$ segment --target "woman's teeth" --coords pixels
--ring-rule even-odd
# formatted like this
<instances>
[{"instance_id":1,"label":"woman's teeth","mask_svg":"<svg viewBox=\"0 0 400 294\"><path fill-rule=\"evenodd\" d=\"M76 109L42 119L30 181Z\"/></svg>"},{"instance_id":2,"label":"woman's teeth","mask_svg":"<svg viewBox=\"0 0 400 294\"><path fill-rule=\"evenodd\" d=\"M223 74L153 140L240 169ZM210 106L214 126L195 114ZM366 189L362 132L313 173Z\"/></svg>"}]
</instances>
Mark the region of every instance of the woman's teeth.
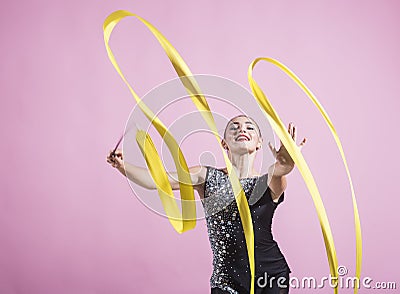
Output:
<instances>
[{"instance_id":1,"label":"woman's teeth","mask_svg":"<svg viewBox=\"0 0 400 294\"><path fill-rule=\"evenodd\" d=\"M240 136L235 140L238 141L248 141L248 138L244 136Z\"/></svg>"}]
</instances>

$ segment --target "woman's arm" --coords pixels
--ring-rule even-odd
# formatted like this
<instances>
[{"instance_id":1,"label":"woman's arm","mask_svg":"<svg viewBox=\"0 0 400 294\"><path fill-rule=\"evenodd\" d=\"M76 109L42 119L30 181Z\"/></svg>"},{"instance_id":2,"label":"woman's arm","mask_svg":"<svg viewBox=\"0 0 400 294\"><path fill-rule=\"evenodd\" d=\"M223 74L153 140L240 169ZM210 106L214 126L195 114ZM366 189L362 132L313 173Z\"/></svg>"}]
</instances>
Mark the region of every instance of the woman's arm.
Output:
<instances>
[{"instance_id":1,"label":"woman's arm","mask_svg":"<svg viewBox=\"0 0 400 294\"><path fill-rule=\"evenodd\" d=\"M142 187L153 190L157 188L154 182L148 169L130 164L131 163L124 162L122 152L120 149L117 149L114 156L111 150L107 158L107 162L111 164L115 168L123 175L133 182ZM196 190L200 188L201 184L205 181L206 169L204 166L194 166L189 168L191 179L193 185ZM169 172L167 173L170 184L173 190L179 190L179 185L178 176L177 172Z\"/></svg>"},{"instance_id":2,"label":"woman's arm","mask_svg":"<svg viewBox=\"0 0 400 294\"><path fill-rule=\"evenodd\" d=\"M269 146L276 160L274 164L269 167L268 172L268 177L267 184L269 181L269 186L271 191L271 195L273 200L278 199L287 187L286 175L290 173L294 168L295 164L293 160L282 143L278 151L274 148L269 141ZM289 123L288 131L295 142L296 142L296 128L293 123ZM306 141L305 137L298 147L301 149L304 145Z\"/></svg>"},{"instance_id":3,"label":"woman's arm","mask_svg":"<svg viewBox=\"0 0 400 294\"><path fill-rule=\"evenodd\" d=\"M276 162L275 164L271 165L268 170L268 177L267 182L271 192L271 198L274 200L278 199L286 189L287 187L287 180L285 175L283 175L277 171L276 172L277 166Z\"/></svg>"}]
</instances>

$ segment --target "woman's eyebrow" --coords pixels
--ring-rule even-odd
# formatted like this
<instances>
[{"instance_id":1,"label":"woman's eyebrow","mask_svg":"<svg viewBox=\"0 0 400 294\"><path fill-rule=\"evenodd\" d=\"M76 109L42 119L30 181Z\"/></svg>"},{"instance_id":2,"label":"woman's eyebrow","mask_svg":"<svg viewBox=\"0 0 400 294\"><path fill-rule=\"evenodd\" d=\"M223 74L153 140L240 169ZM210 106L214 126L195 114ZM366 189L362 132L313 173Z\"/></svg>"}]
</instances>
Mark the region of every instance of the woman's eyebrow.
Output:
<instances>
[{"instance_id":1,"label":"woman's eyebrow","mask_svg":"<svg viewBox=\"0 0 400 294\"><path fill-rule=\"evenodd\" d=\"M250 121L246 121L245 123L247 124L251 124L253 125L255 124ZM230 124L239 124L239 122L233 122Z\"/></svg>"}]
</instances>

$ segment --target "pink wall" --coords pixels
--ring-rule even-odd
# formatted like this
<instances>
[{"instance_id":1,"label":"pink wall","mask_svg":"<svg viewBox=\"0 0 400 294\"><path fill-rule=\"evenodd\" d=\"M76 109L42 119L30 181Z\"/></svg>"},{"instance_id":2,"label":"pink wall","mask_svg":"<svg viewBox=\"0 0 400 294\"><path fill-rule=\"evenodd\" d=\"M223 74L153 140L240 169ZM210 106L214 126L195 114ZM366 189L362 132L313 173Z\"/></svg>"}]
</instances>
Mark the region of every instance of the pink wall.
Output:
<instances>
[{"instance_id":1,"label":"pink wall","mask_svg":"<svg viewBox=\"0 0 400 294\"><path fill-rule=\"evenodd\" d=\"M122 131L134 101L108 60L102 38L102 24L107 15L116 9L125 9L140 15L158 27L184 57L193 73L218 75L234 80L248 88L246 74L249 63L258 56L274 57L283 62L298 74L315 93L330 115L342 141L354 182L363 231L364 251L362 274L378 281L398 281L399 271L395 263L398 259L399 237L399 199L394 187L397 176L398 114L400 31L397 1L307 1L90 1L11 1L2 4L0 26L2 36L0 82L2 95L1 120L2 145L0 199L0 294L71 293L208 293L211 270L211 255L204 221L200 221L194 230L179 236L166 219L155 214L140 203L123 177L105 163L105 158ZM350 190L338 150L322 119L307 99L287 78L265 63L256 68L255 75L285 122L294 121L299 128L299 139L305 136L310 139L302 151L317 181L331 223L340 264L348 267L350 276L355 274L355 242ZM329 274L323 241L313 203L299 172L295 170L289 177L286 200L275 214L273 232L296 277L313 276L319 278ZM118 26L111 44L129 79L141 96L157 85L176 76L161 48L143 25L130 18ZM332 290L290 290L294 293L326 293ZM156 193L140 190L142 197L158 197ZM381 289L378 293L396 293ZM376 293L366 289L359 293Z\"/></svg>"}]
</instances>

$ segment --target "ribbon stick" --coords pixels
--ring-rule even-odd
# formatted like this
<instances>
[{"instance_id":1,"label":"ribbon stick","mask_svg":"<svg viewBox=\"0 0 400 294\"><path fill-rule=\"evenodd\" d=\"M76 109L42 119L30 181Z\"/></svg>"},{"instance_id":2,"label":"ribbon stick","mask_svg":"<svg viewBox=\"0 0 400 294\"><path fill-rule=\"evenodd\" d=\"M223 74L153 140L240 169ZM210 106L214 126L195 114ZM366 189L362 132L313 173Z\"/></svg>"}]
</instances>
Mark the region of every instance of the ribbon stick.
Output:
<instances>
[{"instance_id":1,"label":"ribbon stick","mask_svg":"<svg viewBox=\"0 0 400 294\"><path fill-rule=\"evenodd\" d=\"M255 59L250 65L248 71L248 78L251 89L257 101L264 111L264 113L283 144L294 161L302 176L312 196L319 220L325 244L331 275L338 279L338 265L334 243L329 223L324 206L315 182L310 170L305 160L296 144L290 136L281 120L266 96L252 76L255 65L260 61L266 61L271 63L276 66L289 76L306 94L313 102L321 113L329 128L333 136L340 151L346 170L349 181L352 194L356 239L356 277L360 280L362 253L362 240L360 220L353 186L349 170L342 146L333 124L328 115L320 103L314 95L298 77L289 69L277 60L270 58L261 57ZM358 292L358 286L353 289L355 294ZM339 293L337 287L334 288L335 293Z\"/></svg>"}]
</instances>

